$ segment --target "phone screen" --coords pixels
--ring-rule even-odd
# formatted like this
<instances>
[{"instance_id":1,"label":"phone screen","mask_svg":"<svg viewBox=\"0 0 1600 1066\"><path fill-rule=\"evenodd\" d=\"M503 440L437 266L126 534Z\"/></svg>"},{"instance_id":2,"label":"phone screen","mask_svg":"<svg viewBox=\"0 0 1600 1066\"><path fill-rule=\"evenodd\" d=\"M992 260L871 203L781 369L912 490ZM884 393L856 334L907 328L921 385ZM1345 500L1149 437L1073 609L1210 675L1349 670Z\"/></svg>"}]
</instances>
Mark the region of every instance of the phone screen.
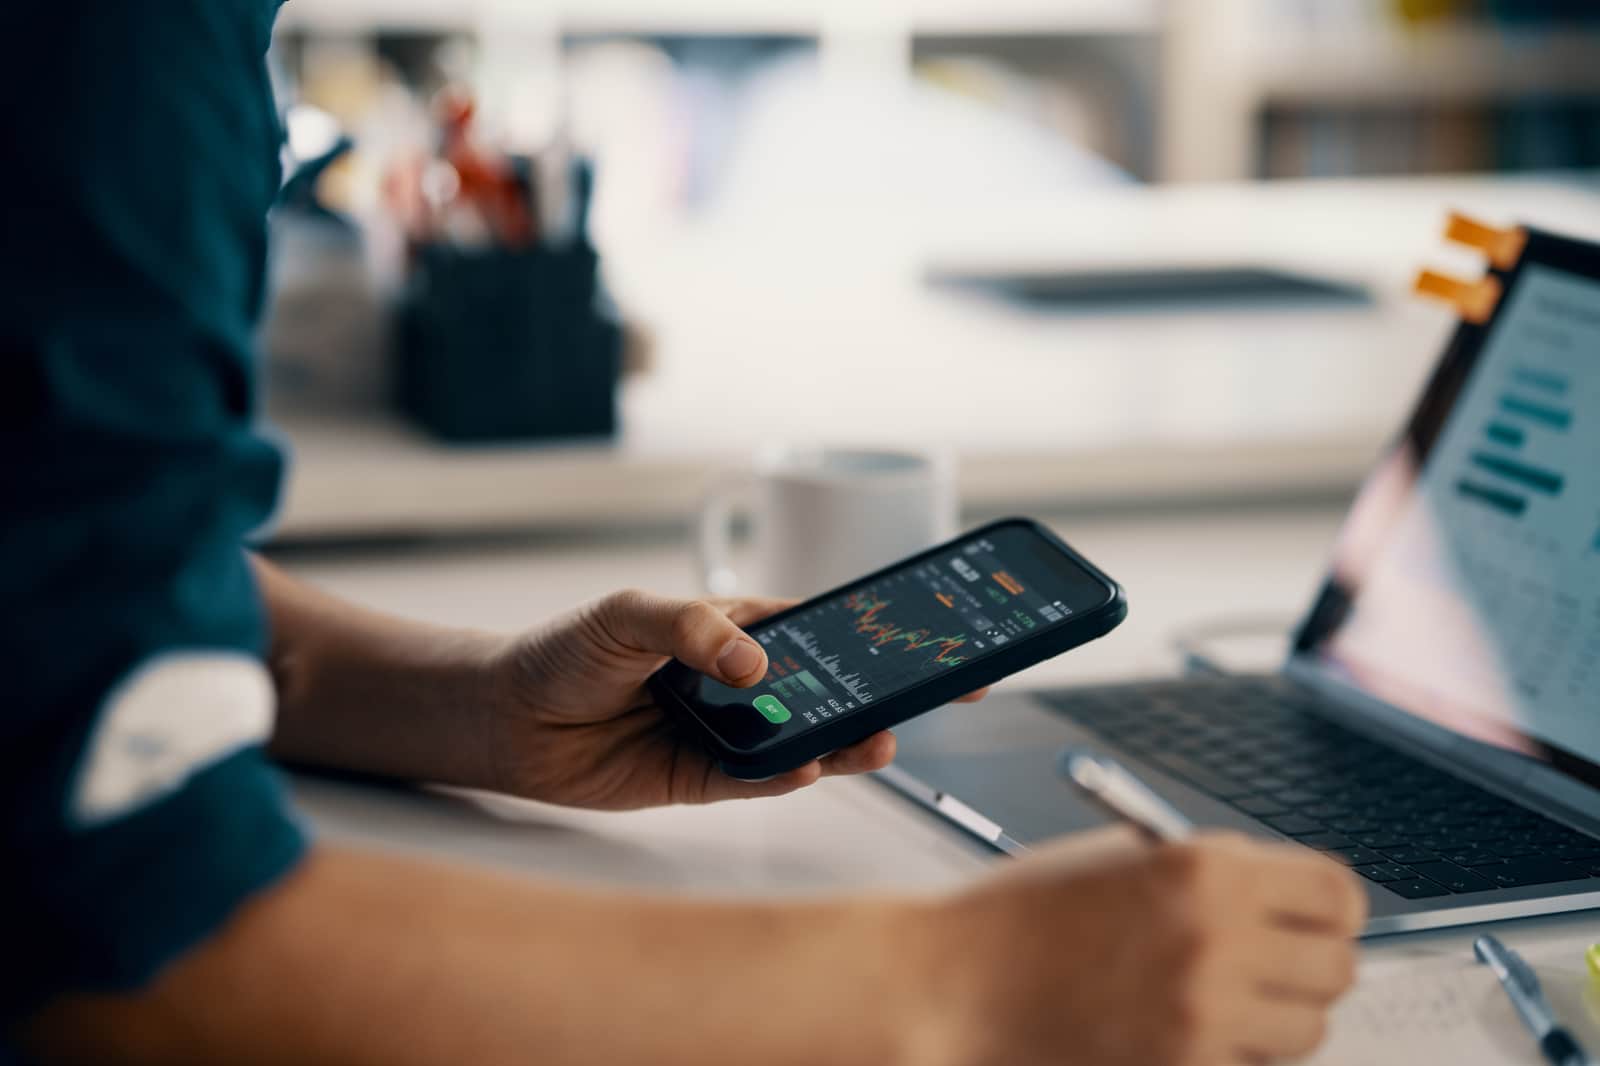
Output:
<instances>
[{"instance_id":1,"label":"phone screen","mask_svg":"<svg viewBox=\"0 0 1600 1066\"><path fill-rule=\"evenodd\" d=\"M957 541L944 551L748 630L766 649L770 666L763 680L751 688L737 689L703 677L695 693L703 707L731 725L746 715L768 742L777 742L889 698L1105 604L1114 595L1107 585L1026 525L1004 525L972 538Z\"/></svg>"}]
</instances>

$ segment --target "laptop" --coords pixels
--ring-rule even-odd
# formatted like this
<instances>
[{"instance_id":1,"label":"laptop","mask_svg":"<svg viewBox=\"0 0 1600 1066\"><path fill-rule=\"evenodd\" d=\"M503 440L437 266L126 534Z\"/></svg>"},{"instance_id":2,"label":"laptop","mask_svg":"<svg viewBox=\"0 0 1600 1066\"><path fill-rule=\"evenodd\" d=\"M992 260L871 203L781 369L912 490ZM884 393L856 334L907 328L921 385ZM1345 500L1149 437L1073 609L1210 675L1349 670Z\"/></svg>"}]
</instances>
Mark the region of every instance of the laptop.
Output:
<instances>
[{"instance_id":1,"label":"laptop","mask_svg":"<svg viewBox=\"0 0 1600 1066\"><path fill-rule=\"evenodd\" d=\"M1490 318L1458 328L1402 433L1373 470L1350 510L1324 584L1307 609L1286 664L1270 676L1210 676L1023 694L996 693L980 712L937 712L899 727L900 757L879 779L995 848L1008 851L1103 822L1058 776L1057 755L1066 746L1084 746L1120 760L1199 824L1294 841L1354 868L1371 897L1370 935L1600 907L1600 247L1532 230L1519 261L1491 274L1504 290Z\"/></svg>"}]
</instances>

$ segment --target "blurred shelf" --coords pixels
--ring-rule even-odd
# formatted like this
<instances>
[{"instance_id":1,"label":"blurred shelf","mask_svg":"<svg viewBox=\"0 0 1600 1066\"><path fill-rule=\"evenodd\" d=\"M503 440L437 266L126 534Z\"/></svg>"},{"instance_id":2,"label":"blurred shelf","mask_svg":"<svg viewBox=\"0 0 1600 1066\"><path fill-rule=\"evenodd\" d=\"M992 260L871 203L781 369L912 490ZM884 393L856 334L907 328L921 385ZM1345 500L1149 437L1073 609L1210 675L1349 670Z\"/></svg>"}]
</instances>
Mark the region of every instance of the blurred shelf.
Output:
<instances>
[{"instance_id":1,"label":"blurred shelf","mask_svg":"<svg viewBox=\"0 0 1600 1066\"><path fill-rule=\"evenodd\" d=\"M335 34L356 34L378 29L394 32L457 32L470 28L478 17L478 6L466 0L444 3L437 0L302 0L285 5L281 10L277 22L278 31L306 31Z\"/></svg>"},{"instance_id":2,"label":"blurred shelf","mask_svg":"<svg viewBox=\"0 0 1600 1066\"><path fill-rule=\"evenodd\" d=\"M1177 181L1233 181L1258 176L1263 113L1295 110L1345 112L1448 106L1496 105L1524 99L1537 101L1600 93L1600 29L1593 22L1571 26L1473 20L1409 26L1380 16L1375 5L1287 5L1278 0L1213 0L1208 4L1171 4L1167 13L1162 80L1162 177Z\"/></svg>"},{"instance_id":3,"label":"blurred shelf","mask_svg":"<svg viewBox=\"0 0 1600 1066\"><path fill-rule=\"evenodd\" d=\"M1476 102L1528 96L1600 92L1600 31L1573 29L1543 31L1515 28L1493 29L1475 26L1338 36L1261 50L1253 68L1236 69L1236 76L1253 85L1255 95L1263 105L1388 102Z\"/></svg>"},{"instance_id":4,"label":"blurred shelf","mask_svg":"<svg viewBox=\"0 0 1600 1066\"><path fill-rule=\"evenodd\" d=\"M697 513L708 487L747 460L734 452L671 455L615 444L456 446L439 443L403 423L384 416L302 416L275 419L275 429L290 440L291 464L284 503L269 536L275 542L580 527L636 528L689 522ZM982 513L1045 508L1133 507L1221 501L1325 498L1351 492L1371 461L1380 439L1373 434L1237 444L1144 446L1105 451L987 452L960 455L960 493L965 510Z\"/></svg>"},{"instance_id":5,"label":"blurred shelf","mask_svg":"<svg viewBox=\"0 0 1600 1066\"><path fill-rule=\"evenodd\" d=\"M504 0L300 0L283 8L279 28L337 33L356 33L380 31L469 32L486 27L518 26L572 33L616 33L706 35L816 35L821 22L817 5L742 4L736 0L692 0L666 5L640 0L525 0L513 4Z\"/></svg>"},{"instance_id":6,"label":"blurred shelf","mask_svg":"<svg viewBox=\"0 0 1600 1066\"><path fill-rule=\"evenodd\" d=\"M451 32L508 24L542 25L570 34L625 33L647 35L815 35L836 30L877 29L933 35L1045 34L1076 35L1147 33L1161 28L1161 0L996 0L976 5L970 0L905 0L901 3L862 4L853 0L810 0L760 3L753 0L677 0L670 4L652 0L300 0L284 8L279 22L283 28L345 33L379 29Z\"/></svg>"},{"instance_id":7,"label":"blurred shelf","mask_svg":"<svg viewBox=\"0 0 1600 1066\"><path fill-rule=\"evenodd\" d=\"M968 0L912 0L909 22L913 33L920 36L980 36L1014 34L1025 35L1082 36L1145 34L1159 32L1163 23L1160 0L1080 0L1076 3L1064 3L1059 0L993 0L977 5Z\"/></svg>"},{"instance_id":8,"label":"blurred shelf","mask_svg":"<svg viewBox=\"0 0 1600 1066\"><path fill-rule=\"evenodd\" d=\"M271 533L274 540L440 533L579 524L645 524L683 517L700 498L710 462L629 454L610 444L456 446L445 444L393 417L353 415L286 415L273 418L273 426L289 441L291 461L284 502Z\"/></svg>"}]
</instances>

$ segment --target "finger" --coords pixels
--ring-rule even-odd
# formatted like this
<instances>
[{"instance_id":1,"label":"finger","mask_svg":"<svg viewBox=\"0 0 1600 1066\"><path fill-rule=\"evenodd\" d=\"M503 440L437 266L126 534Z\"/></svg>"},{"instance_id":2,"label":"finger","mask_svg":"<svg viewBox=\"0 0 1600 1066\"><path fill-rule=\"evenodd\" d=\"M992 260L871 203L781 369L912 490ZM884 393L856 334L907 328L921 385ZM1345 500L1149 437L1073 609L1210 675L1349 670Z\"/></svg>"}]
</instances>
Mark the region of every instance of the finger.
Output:
<instances>
[{"instance_id":1,"label":"finger","mask_svg":"<svg viewBox=\"0 0 1600 1066\"><path fill-rule=\"evenodd\" d=\"M849 775L865 773L881 769L892 762L896 749L896 741L892 733L885 731L873 735L858 743L834 752L821 760L823 776Z\"/></svg>"},{"instance_id":2,"label":"finger","mask_svg":"<svg viewBox=\"0 0 1600 1066\"><path fill-rule=\"evenodd\" d=\"M762 597L749 597L737 599L721 599L710 601L739 626L747 627L768 617L794 606L798 601L789 599Z\"/></svg>"},{"instance_id":3,"label":"finger","mask_svg":"<svg viewBox=\"0 0 1600 1066\"><path fill-rule=\"evenodd\" d=\"M1235 1039L1236 1055L1245 1062L1260 1061L1296 1060L1308 1055L1323 1043L1327 1033L1328 1012L1319 1006L1263 999L1239 1019L1239 1034Z\"/></svg>"},{"instance_id":4,"label":"finger","mask_svg":"<svg viewBox=\"0 0 1600 1066\"><path fill-rule=\"evenodd\" d=\"M1033 878L1050 878L1077 873L1089 868L1110 866L1133 858L1149 850L1150 845L1138 831L1126 825L1117 824L1074 833L1034 848L1017 863L1007 865L1001 876Z\"/></svg>"},{"instance_id":5,"label":"finger","mask_svg":"<svg viewBox=\"0 0 1600 1066\"><path fill-rule=\"evenodd\" d=\"M1345 994L1355 982L1357 969L1357 953L1353 940L1289 929L1272 929L1262 934L1256 942L1254 957L1249 964L1256 975L1263 994L1270 998L1297 1001L1307 1005L1326 1006Z\"/></svg>"},{"instance_id":6,"label":"finger","mask_svg":"<svg viewBox=\"0 0 1600 1066\"><path fill-rule=\"evenodd\" d=\"M632 590L610 595L594 606L594 617L607 634L626 649L677 658L691 668L735 686L745 688L759 680L767 670L767 654L727 613L707 601L675 599Z\"/></svg>"},{"instance_id":7,"label":"finger","mask_svg":"<svg viewBox=\"0 0 1600 1066\"><path fill-rule=\"evenodd\" d=\"M1360 935L1367 920L1369 904L1366 894L1355 874L1346 867L1322 856L1290 853L1283 856L1284 876L1266 878L1260 883L1268 887L1268 908L1284 924L1353 939Z\"/></svg>"},{"instance_id":8,"label":"finger","mask_svg":"<svg viewBox=\"0 0 1600 1066\"><path fill-rule=\"evenodd\" d=\"M730 799L770 798L785 795L813 784L822 777L823 771L820 762L814 761L775 777L759 781L747 781L730 777L719 770L713 771L707 783L704 795L704 803Z\"/></svg>"},{"instance_id":9,"label":"finger","mask_svg":"<svg viewBox=\"0 0 1600 1066\"><path fill-rule=\"evenodd\" d=\"M953 701L956 703L975 703L980 701L986 697L990 691L990 687L986 686L960 697Z\"/></svg>"},{"instance_id":10,"label":"finger","mask_svg":"<svg viewBox=\"0 0 1600 1066\"><path fill-rule=\"evenodd\" d=\"M1212 846L1232 852L1253 867L1252 883L1265 910L1281 924L1348 937L1358 936L1365 924L1368 907L1366 895L1356 876L1349 869L1325 857L1293 845L1265 845L1245 837L1231 837L1214 840Z\"/></svg>"}]
</instances>

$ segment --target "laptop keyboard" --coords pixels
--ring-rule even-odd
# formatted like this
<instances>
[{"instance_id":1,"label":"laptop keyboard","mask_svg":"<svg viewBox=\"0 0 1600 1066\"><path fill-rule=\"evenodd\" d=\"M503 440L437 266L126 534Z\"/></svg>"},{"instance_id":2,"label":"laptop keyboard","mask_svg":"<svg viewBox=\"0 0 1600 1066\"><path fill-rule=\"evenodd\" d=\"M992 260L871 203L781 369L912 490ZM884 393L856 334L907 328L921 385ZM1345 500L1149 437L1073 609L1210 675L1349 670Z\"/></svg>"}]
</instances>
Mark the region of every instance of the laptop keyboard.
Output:
<instances>
[{"instance_id":1,"label":"laptop keyboard","mask_svg":"<svg viewBox=\"0 0 1600 1066\"><path fill-rule=\"evenodd\" d=\"M1276 830L1349 866L1366 879L1410 900L1600 877L1600 841L1310 712L1316 697L1286 682L1269 677L1147 684L1043 694L1058 711L1125 750Z\"/></svg>"}]
</instances>

